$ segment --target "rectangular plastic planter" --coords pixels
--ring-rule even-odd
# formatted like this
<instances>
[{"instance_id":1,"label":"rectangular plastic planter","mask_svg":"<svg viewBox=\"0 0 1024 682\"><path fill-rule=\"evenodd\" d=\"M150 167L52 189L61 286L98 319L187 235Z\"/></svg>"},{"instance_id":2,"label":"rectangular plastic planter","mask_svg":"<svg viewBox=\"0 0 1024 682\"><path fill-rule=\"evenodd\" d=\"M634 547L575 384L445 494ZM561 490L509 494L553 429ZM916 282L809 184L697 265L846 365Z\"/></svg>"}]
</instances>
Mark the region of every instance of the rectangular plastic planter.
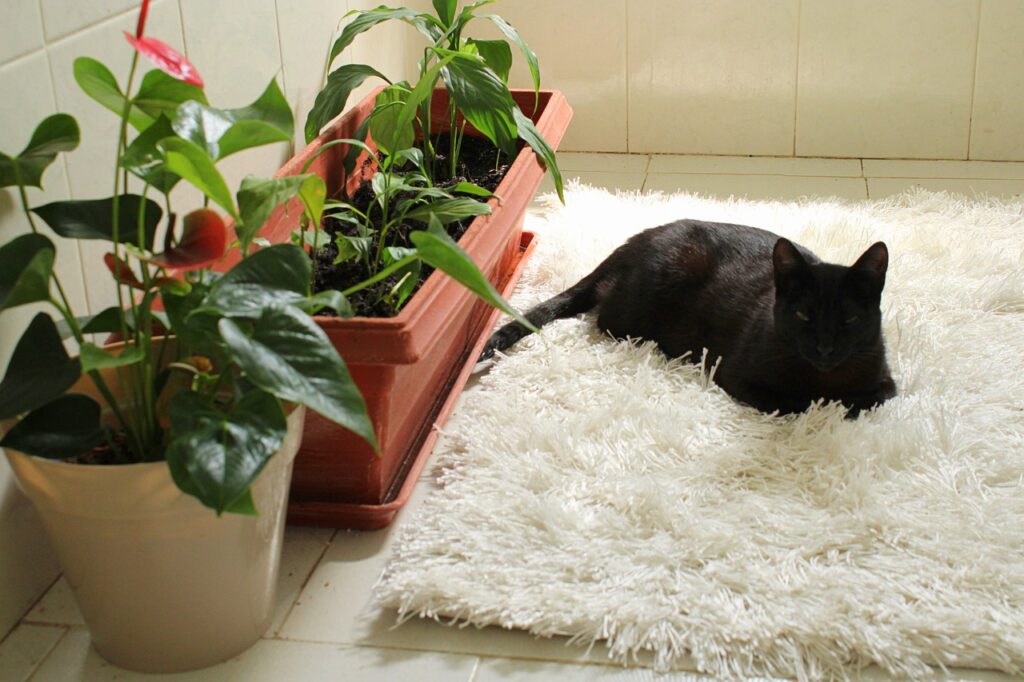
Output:
<instances>
[{"instance_id":1,"label":"rectangular plastic planter","mask_svg":"<svg viewBox=\"0 0 1024 682\"><path fill-rule=\"evenodd\" d=\"M468 355L483 333L493 310L460 285L438 271L433 273L396 317L387 318L316 318L344 359L366 402L381 448L379 457L363 440L312 412L308 414L302 445L294 468L289 511L289 522L335 527L362 528L381 527L391 521L404 480L417 459L430 455L422 449L465 363L475 360ZM522 225L525 212L545 172L530 148L523 146L495 193L502 199L491 199L492 214L476 218L458 243L499 290L504 289L521 257ZM356 107L334 121L321 135L280 169L276 176L297 175L326 142L351 137L374 106L373 92ZM349 145L339 144L325 150L308 168L325 178L329 196L337 195L343 183L352 190L373 170L359 162L353 176L345 179L343 163ZM556 149L573 113L560 91L543 90L533 118L541 134ZM302 208L295 201L277 210L260 234L273 242L286 242L298 224ZM432 103L433 121L442 122L447 108L447 92L438 89ZM512 95L525 113L534 110L534 91L514 90ZM375 505L383 509L379 516L369 512Z\"/></svg>"}]
</instances>

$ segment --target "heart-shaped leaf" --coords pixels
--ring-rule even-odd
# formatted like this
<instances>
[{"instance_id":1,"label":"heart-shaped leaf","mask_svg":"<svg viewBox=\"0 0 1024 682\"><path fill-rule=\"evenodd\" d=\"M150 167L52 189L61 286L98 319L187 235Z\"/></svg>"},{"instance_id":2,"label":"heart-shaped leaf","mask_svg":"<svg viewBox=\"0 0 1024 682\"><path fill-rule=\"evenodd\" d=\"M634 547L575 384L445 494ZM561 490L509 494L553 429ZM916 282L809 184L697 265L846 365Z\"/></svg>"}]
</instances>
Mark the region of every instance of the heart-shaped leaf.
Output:
<instances>
[{"instance_id":1,"label":"heart-shaped leaf","mask_svg":"<svg viewBox=\"0 0 1024 682\"><path fill-rule=\"evenodd\" d=\"M291 244L280 244L259 250L238 263L214 284L199 309L230 317L258 318L268 306L293 303L307 296L311 273L311 259L301 247Z\"/></svg>"},{"instance_id":2,"label":"heart-shaped leaf","mask_svg":"<svg viewBox=\"0 0 1024 682\"><path fill-rule=\"evenodd\" d=\"M53 459L63 459L85 453L101 443L104 437L100 422L101 409L99 404L90 397L79 394L65 394L30 412L9 431L0 442L0 446L13 449L26 454Z\"/></svg>"},{"instance_id":3,"label":"heart-shaped leaf","mask_svg":"<svg viewBox=\"0 0 1024 682\"><path fill-rule=\"evenodd\" d=\"M81 344L79 360L84 373L107 368L126 366L140 362L145 357L142 348L133 345L124 347L120 352L114 353L88 342Z\"/></svg>"},{"instance_id":4,"label":"heart-shaped leaf","mask_svg":"<svg viewBox=\"0 0 1024 682\"><path fill-rule=\"evenodd\" d=\"M207 266L223 257L228 243L228 230L220 216L210 209L197 209L184 217L182 236L178 243L164 252L153 257L148 261L163 267L189 270Z\"/></svg>"},{"instance_id":5,"label":"heart-shaped leaf","mask_svg":"<svg viewBox=\"0 0 1024 682\"><path fill-rule=\"evenodd\" d=\"M248 382L283 399L303 404L360 436L376 449L377 441L362 397L343 361L322 329L305 313L291 306L267 308L256 322L252 336L247 335L238 324L227 318L221 320L218 326L229 353L242 369Z\"/></svg>"},{"instance_id":6,"label":"heart-shaped leaf","mask_svg":"<svg viewBox=\"0 0 1024 682\"><path fill-rule=\"evenodd\" d=\"M130 45L161 70L174 78L201 88L205 85L195 68L187 58L175 49L160 40L150 37L137 37L126 31L124 35Z\"/></svg>"},{"instance_id":7,"label":"heart-shaped leaf","mask_svg":"<svg viewBox=\"0 0 1024 682\"><path fill-rule=\"evenodd\" d=\"M35 316L18 342L10 359L6 373L0 385L0 420L10 418L41 406L63 394L82 374L79 363L68 356L56 326L51 318L43 312Z\"/></svg>"},{"instance_id":8,"label":"heart-shaped leaf","mask_svg":"<svg viewBox=\"0 0 1024 682\"><path fill-rule=\"evenodd\" d=\"M204 90L198 86L175 78L160 70L150 70L144 76L133 101L134 105L155 119L164 116L169 119L173 118L179 106L185 102L194 101L204 104L208 103Z\"/></svg>"},{"instance_id":9,"label":"heart-shaped leaf","mask_svg":"<svg viewBox=\"0 0 1024 682\"><path fill-rule=\"evenodd\" d=\"M97 60L87 57L80 57L75 60L73 68L74 77L81 90L101 105L119 116L123 113L126 102L126 97L122 92L114 76L107 67ZM129 108L129 122L136 130L143 131L153 123L154 118L134 105Z\"/></svg>"},{"instance_id":10,"label":"heart-shaped leaf","mask_svg":"<svg viewBox=\"0 0 1024 682\"><path fill-rule=\"evenodd\" d=\"M174 478L185 491L195 495L204 505L222 513L247 494L252 483L281 445L287 432L286 418L279 402L274 396L259 390L246 392L227 412L215 405L207 397L188 389L175 395L170 404L171 440L166 457Z\"/></svg>"},{"instance_id":11,"label":"heart-shaped leaf","mask_svg":"<svg viewBox=\"0 0 1024 682\"><path fill-rule=\"evenodd\" d=\"M0 188L17 185L42 187L41 180L44 171L54 160L58 153L74 150L78 145L80 138L79 127L74 118L66 114L55 114L43 120L36 128L27 146L14 158L0 152Z\"/></svg>"},{"instance_id":12,"label":"heart-shaped leaf","mask_svg":"<svg viewBox=\"0 0 1024 682\"><path fill-rule=\"evenodd\" d=\"M0 248L0 311L33 302L50 300L49 282L55 257L55 249L53 243L46 237L39 234L32 233L21 235Z\"/></svg>"},{"instance_id":13,"label":"heart-shaped leaf","mask_svg":"<svg viewBox=\"0 0 1024 682\"><path fill-rule=\"evenodd\" d=\"M187 102L179 106L172 120L172 126L180 138L189 140L204 150L210 158L218 160L241 150L276 142L287 142L292 139L294 124L291 108L276 82L272 79L258 99L248 106L236 109L222 109L211 107L197 101Z\"/></svg>"},{"instance_id":14,"label":"heart-shaped leaf","mask_svg":"<svg viewBox=\"0 0 1024 682\"><path fill-rule=\"evenodd\" d=\"M306 143L311 142L325 125L343 111L350 93L369 77L374 76L390 83L389 79L372 67L360 64L346 64L330 73L323 88L317 95L312 108L307 116L304 128Z\"/></svg>"},{"instance_id":15,"label":"heart-shaped leaf","mask_svg":"<svg viewBox=\"0 0 1024 682\"><path fill-rule=\"evenodd\" d=\"M300 300L294 304L309 314L315 314L324 309L331 309L335 311L339 317L347 319L352 317L354 313L351 305L345 296L341 292L334 290L326 290Z\"/></svg>"},{"instance_id":16,"label":"heart-shaped leaf","mask_svg":"<svg viewBox=\"0 0 1024 682\"><path fill-rule=\"evenodd\" d=\"M225 180L215 166L213 161L206 151L189 140L177 138L167 138L157 144L157 148L163 152L167 169L188 181L208 197L227 211L234 219L239 220L232 196Z\"/></svg>"},{"instance_id":17,"label":"heart-shaped leaf","mask_svg":"<svg viewBox=\"0 0 1024 682\"><path fill-rule=\"evenodd\" d=\"M38 215L60 236L72 239L96 239L115 241L113 214L113 197L103 199L58 201L31 209ZM156 202L138 195L125 194L120 197L118 208L116 241L151 249L156 229L163 215L162 209ZM139 243L139 229L140 213L142 214L143 242Z\"/></svg>"},{"instance_id":18,"label":"heart-shaped leaf","mask_svg":"<svg viewBox=\"0 0 1024 682\"><path fill-rule=\"evenodd\" d=\"M181 178L166 167L163 154L157 147L157 143L166 138L176 136L169 119L162 114L130 143L122 157L121 166L131 172L161 193L168 194Z\"/></svg>"},{"instance_id":19,"label":"heart-shaped leaf","mask_svg":"<svg viewBox=\"0 0 1024 682\"><path fill-rule=\"evenodd\" d=\"M506 85L478 56L466 53L437 50L439 55L454 57L442 70L442 75L449 92L459 110L469 122L488 138L499 149L510 157L515 156L516 125L512 111L516 106Z\"/></svg>"}]
</instances>

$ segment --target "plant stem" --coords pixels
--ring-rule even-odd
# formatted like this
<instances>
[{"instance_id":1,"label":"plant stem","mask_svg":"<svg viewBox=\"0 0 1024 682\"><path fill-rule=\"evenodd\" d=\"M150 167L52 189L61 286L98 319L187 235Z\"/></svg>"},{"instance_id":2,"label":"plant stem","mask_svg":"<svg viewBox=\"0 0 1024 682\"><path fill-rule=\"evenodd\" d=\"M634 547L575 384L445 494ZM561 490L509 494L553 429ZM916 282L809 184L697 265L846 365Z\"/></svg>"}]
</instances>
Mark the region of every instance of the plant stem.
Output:
<instances>
[{"instance_id":1,"label":"plant stem","mask_svg":"<svg viewBox=\"0 0 1024 682\"><path fill-rule=\"evenodd\" d=\"M392 264L372 277L357 284L341 292L343 296L349 296L354 293L370 286L384 279L392 273L419 258L419 254L412 254L392 263Z\"/></svg>"}]
</instances>

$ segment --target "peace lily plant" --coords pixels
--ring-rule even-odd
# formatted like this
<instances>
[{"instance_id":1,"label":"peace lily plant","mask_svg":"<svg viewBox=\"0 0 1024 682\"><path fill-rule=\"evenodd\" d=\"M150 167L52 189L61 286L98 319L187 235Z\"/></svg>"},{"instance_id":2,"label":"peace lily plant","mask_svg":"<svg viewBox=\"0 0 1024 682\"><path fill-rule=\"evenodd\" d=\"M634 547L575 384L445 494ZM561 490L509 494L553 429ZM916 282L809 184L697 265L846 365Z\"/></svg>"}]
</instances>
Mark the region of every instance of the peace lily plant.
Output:
<instances>
[{"instance_id":1,"label":"peace lily plant","mask_svg":"<svg viewBox=\"0 0 1024 682\"><path fill-rule=\"evenodd\" d=\"M30 207L25 187L41 187L44 172L59 154L77 148L80 128L71 116L57 113L41 122L21 154L0 154L0 187L16 187L31 231L0 246L0 313L24 304L43 303L59 315L59 323L47 311L35 315L17 344L0 387L0 420L12 420L0 446L52 460L101 455L105 464L166 461L177 487L218 512L256 513L249 487L285 439L288 404L304 405L357 434L376 448L374 431L361 396L341 358L310 315L327 307L344 317L353 314L343 291L311 292L312 263L301 238L298 243L270 245L257 235L275 207L298 198L305 224L315 232L325 208L325 182L315 174L275 178L246 177L233 194L215 164L244 149L293 139L291 109L274 79L252 105L236 109L214 108L207 100L199 73L180 53L144 33L148 0L142 3L136 34L125 34L134 51L124 87L104 64L83 56L74 63L75 80L87 95L119 116L112 197L92 200L68 200ZM103 260L117 284L117 304L90 317L77 317L54 266L56 245L38 229L40 220L63 238L106 241L110 249ZM444 217L425 209L421 217L432 228L419 233L417 258L452 274L484 298L512 313L468 258L437 226ZM177 218L171 191L181 180L202 192L204 205ZM242 259L223 275L212 268L234 246ZM70 389L85 375L94 383L102 402ZM140 54L156 65L135 86ZM96 341L113 332L124 342L114 351ZM78 356L69 355L61 338L70 336L78 343Z\"/></svg>"}]
</instances>

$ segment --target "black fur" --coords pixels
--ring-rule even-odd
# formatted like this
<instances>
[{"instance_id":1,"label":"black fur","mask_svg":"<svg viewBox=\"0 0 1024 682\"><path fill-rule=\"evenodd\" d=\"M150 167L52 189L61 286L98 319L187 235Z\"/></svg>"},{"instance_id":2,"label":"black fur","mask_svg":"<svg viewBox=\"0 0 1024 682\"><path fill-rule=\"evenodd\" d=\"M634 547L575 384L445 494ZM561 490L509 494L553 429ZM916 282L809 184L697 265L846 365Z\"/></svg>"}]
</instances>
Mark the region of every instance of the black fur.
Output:
<instances>
[{"instance_id":1,"label":"black fur","mask_svg":"<svg viewBox=\"0 0 1024 682\"><path fill-rule=\"evenodd\" d=\"M691 361L699 362L706 347L710 359L722 358L713 378L730 395L765 412L798 413L818 399L841 400L853 416L892 397L897 392L886 362L879 307L889 257L884 242L875 243L851 267L822 263L811 251L764 230L746 226L683 220L636 234L575 286L525 313L535 326L596 309L598 328L615 336L653 340L670 358L689 354ZM515 321L494 332L480 359L505 349L531 332Z\"/></svg>"}]
</instances>

